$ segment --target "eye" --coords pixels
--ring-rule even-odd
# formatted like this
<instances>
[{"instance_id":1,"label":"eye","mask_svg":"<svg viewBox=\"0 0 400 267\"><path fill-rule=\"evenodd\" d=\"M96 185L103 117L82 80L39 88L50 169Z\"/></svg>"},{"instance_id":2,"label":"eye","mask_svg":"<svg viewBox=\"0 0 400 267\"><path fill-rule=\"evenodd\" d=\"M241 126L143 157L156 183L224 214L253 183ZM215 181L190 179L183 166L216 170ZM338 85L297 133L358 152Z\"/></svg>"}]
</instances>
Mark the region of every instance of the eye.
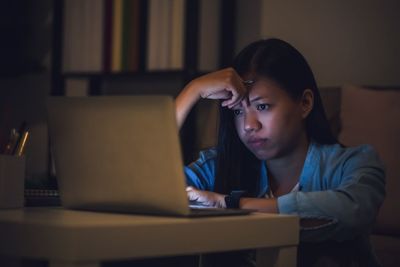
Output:
<instances>
[{"instance_id":1,"label":"eye","mask_svg":"<svg viewBox=\"0 0 400 267\"><path fill-rule=\"evenodd\" d=\"M241 109L236 109L234 110L233 111L234 115L237 116L241 115L243 112Z\"/></svg>"},{"instance_id":2,"label":"eye","mask_svg":"<svg viewBox=\"0 0 400 267\"><path fill-rule=\"evenodd\" d=\"M259 104L256 106L257 110L262 111L263 110L267 110L269 107L269 105L267 104Z\"/></svg>"}]
</instances>

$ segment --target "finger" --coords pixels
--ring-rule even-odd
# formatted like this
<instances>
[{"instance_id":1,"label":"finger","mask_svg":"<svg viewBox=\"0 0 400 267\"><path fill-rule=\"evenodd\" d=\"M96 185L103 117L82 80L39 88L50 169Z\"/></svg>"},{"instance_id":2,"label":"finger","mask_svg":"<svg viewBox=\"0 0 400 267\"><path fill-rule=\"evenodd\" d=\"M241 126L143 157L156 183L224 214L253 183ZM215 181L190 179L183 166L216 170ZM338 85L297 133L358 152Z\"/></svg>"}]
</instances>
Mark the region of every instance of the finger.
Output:
<instances>
[{"instance_id":1,"label":"finger","mask_svg":"<svg viewBox=\"0 0 400 267\"><path fill-rule=\"evenodd\" d=\"M228 108L231 108L235 106L241 102L243 98L247 95L247 89L244 85L240 77L236 80L235 81L235 85L230 88L230 90L232 93L232 97L230 100L226 101L224 101L225 106L228 106Z\"/></svg>"},{"instance_id":2,"label":"finger","mask_svg":"<svg viewBox=\"0 0 400 267\"><path fill-rule=\"evenodd\" d=\"M229 90L228 88L230 95L229 99L227 99L221 103L223 107L224 106L231 106L232 104L237 102L240 97L241 97L239 92L235 89L230 88Z\"/></svg>"},{"instance_id":3,"label":"finger","mask_svg":"<svg viewBox=\"0 0 400 267\"><path fill-rule=\"evenodd\" d=\"M236 100L236 101L233 102L227 107L232 108L236 106L241 104L244 106L246 105L243 105L244 104L243 101L246 101L248 94L243 94L239 96Z\"/></svg>"},{"instance_id":4,"label":"finger","mask_svg":"<svg viewBox=\"0 0 400 267\"><path fill-rule=\"evenodd\" d=\"M242 99L243 98L238 98L238 99L234 101L230 100L223 101L221 104L223 107L227 107L231 109L232 108L236 106L241 103Z\"/></svg>"},{"instance_id":5,"label":"finger","mask_svg":"<svg viewBox=\"0 0 400 267\"><path fill-rule=\"evenodd\" d=\"M243 95L234 102L232 102L232 103L228 105L228 108L232 109L233 108L236 106L240 105L245 98L246 98L245 95Z\"/></svg>"},{"instance_id":6,"label":"finger","mask_svg":"<svg viewBox=\"0 0 400 267\"><path fill-rule=\"evenodd\" d=\"M229 108L231 109L236 106L240 104L241 104L241 103L245 97L245 95L239 95L234 99L225 101L224 105Z\"/></svg>"},{"instance_id":7,"label":"finger","mask_svg":"<svg viewBox=\"0 0 400 267\"><path fill-rule=\"evenodd\" d=\"M225 90L220 90L222 91L215 92L203 97L203 98L212 99L231 99L232 95L233 94L229 91Z\"/></svg>"},{"instance_id":8,"label":"finger","mask_svg":"<svg viewBox=\"0 0 400 267\"><path fill-rule=\"evenodd\" d=\"M188 199L192 201L197 201L199 198L198 194L197 194L193 191L188 191L187 194Z\"/></svg>"}]
</instances>

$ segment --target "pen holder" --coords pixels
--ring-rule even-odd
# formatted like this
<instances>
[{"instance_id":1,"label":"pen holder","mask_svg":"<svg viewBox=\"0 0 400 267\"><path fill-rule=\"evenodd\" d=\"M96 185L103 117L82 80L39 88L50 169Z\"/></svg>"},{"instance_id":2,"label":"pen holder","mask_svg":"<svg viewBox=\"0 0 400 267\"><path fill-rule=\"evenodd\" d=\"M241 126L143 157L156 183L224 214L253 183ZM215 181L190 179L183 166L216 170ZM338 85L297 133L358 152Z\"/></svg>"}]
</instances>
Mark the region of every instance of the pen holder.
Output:
<instances>
[{"instance_id":1,"label":"pen holder","mask_svg":"<svg viewBox=\"0 0 400 267\"><path fill-rule=\"evenodd\" d=\"M24 205L24 192L25 170L25 157L21 156L7 155L0 155L0 209L15 208L22 208Z\"/></svg>"}]
</instances>

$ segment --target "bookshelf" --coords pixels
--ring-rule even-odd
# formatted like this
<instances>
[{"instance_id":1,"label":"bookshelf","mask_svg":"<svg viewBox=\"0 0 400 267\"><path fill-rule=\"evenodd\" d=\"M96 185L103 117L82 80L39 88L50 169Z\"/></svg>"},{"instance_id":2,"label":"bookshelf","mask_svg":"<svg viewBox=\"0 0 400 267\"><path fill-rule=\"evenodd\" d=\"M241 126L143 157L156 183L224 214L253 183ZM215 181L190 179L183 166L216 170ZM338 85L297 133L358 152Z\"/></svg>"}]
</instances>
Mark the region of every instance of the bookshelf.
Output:
<instances>
[{"instance_id":1,"label":"bookshelf","mask_svg":"<svg viewBox=\"0 0 400 267\"><path fill-rule=\"evenodd\" d=\"M233 57L235 33L235 15L236 1L221 0L60 0L54 0L52 76L52 95L102 95L161 94L176 96L186 83L204 73L229 65ZM196 158L196 107L189 115L181 131L181 137L185 164ZM169 39L164 48L161 42L165 38ZM124 25L119 30L115 27L119 23ZM115 52L115 45L119 46L120 51ZM155 16L159 13L159 22ZM129 62L133 57L135 62ZM133 25L130 29L127 25ZM86 18L91 16L95 19Z\"/></svg>"}]
</instances>

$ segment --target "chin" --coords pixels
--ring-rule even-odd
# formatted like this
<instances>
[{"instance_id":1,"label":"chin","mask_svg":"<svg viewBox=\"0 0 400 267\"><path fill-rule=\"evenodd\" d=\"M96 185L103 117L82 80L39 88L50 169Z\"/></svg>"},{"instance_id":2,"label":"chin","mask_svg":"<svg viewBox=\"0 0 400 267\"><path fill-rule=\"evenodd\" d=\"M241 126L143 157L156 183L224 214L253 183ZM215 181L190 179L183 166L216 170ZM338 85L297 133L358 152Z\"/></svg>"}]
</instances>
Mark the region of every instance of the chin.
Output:
<instances>
[{"instance_id":1,"label":"chin","mask_svg":"<svg viewBox=\"0 0 400 267\"><path fill-rule=\"evenodd\" d=\"M257 159L262 160L267 160L273 158L275 153L274 152L273 150L265 148L261 148L255 149L247 145L246 146L247 148Z\"/></svg>"},{"instance_id":2,"label":"chin","mask_svg":"<svg viewBox=\"0 0 400 267\"><path fill-rule=\"evenodd\" d=\"M266 150L262 150L260 151L252 151L252 153L260 160L264 160L262 161L269 160L273 159L277 157L277 155L274 151Z\"/></svg>"}]
</instances>

